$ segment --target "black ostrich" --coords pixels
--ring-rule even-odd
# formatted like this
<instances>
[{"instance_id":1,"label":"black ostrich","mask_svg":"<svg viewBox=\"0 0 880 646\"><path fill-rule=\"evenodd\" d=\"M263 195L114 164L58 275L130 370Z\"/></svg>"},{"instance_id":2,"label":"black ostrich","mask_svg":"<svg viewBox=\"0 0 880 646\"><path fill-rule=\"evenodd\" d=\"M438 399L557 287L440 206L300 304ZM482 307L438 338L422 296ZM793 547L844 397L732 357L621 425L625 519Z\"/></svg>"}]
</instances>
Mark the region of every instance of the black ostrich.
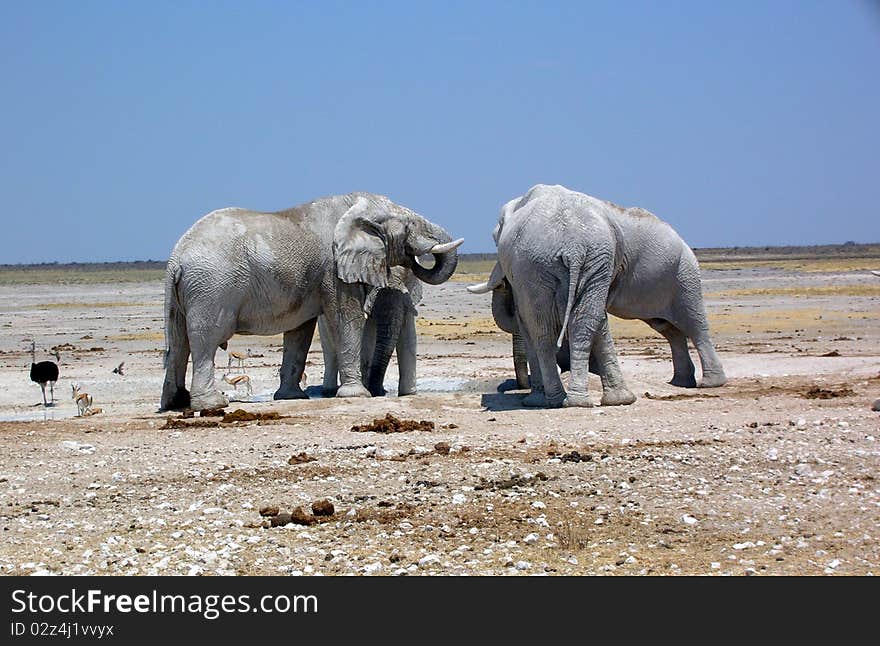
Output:
<instances>
[{"instance_id":1,"label":"black ostrich","mask_svg":"<svg viewBox=\"0 0 880 646\"><path fill-rule=\"evenodd\" d=\"M32 342L31 355L32 353L32 362L30 370L30 379L40 385L42 392L44 407L48 405L46 399L45 392L46 384L49 383L52 404L54 405L54 385L57 381L59 376L59 371L58 366L55 362L47 361L35 362L35 342ZM56 352L56 358L59 356Z\"/></svg>"}]
</instances>

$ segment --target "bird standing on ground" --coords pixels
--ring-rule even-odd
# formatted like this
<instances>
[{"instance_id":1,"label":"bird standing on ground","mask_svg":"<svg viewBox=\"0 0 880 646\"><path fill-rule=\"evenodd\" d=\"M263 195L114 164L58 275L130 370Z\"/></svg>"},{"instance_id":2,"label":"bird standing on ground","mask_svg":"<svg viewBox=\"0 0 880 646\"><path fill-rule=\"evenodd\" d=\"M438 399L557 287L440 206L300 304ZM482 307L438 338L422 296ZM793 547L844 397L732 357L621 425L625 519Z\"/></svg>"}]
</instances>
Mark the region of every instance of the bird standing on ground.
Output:
<instances>
[{"instance_id":1,"label":"bird standing on ground","mask_svg":"<svg viewBox=\"0 0 880 646\"><path fill-rule=\"evenodd\" d=\"M54 404L54 385L57 381L59 376L59 371L58 366L55 362L49 361L42 361L38 363L35 360L35 340L31 345L32 362L30 370L30 379L41 386L44 407L48 406L45 393L46 384L49 383L52 404ZM56 350L56 358L59 356Z\"/></svg>"},{"instance_id":2,"label":"bird standing on ground","mask_svg":"<svg viewBox=\"0 0 880 646\"><path fill-rule=\"evenodd\" d=\"M125 363L123 360L117 367L112 370L113 373L122 376L124 376L123 368Z\"/></svg>"}]
</instances>

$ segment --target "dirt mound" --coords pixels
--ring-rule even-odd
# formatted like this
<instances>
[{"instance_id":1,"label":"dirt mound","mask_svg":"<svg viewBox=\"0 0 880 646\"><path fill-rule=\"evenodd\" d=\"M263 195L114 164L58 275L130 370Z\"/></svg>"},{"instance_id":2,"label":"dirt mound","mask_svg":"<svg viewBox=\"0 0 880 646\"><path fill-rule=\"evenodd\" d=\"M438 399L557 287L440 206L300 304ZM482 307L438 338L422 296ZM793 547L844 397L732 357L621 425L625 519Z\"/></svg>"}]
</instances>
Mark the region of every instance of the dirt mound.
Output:
<instances>
[{"instance_id":1,"label":"dirt mound","mask_svg":"<svg viewBox=\"0 0 880 646\"><path fill-rule=\"evenodd\" d=\"M434 431L435 427L434 422L430 421L401 420L389 413L383 418L374 419L372 423L368 424L351 426L351 432L365 432L392 433L418 431Z\"/></svg>"},{"instance_id":2,"label":"dirt mound","mask_svg":"<svg viewBox=\"0 0 880 646\"><path fill-rule=\"evenodd\" d=\"M807 391L802 397L809 399L820 399L825 400L829 399L854 396L856 393L851 389L845 386L837 390L829 389L825 389L818 386L814 386Z\"/></svg>"},{"instance_id":3,"label":"dirt mound","mask_svg":"<svg viewBox=\"0 0 880 646\"><path fill-rule=\"evenodd\" d=\"M219 426L219 422L214 420L204 419L193 419L189 421L184 418L167 417L165 424L160 428L165 429L196 428L211 428Z\"/></svg>"},{"instance_id":4,"label":"dirt mound","mask_svg":"<svg viewBox=\"0 0 880 646\"><path fill-rule=\"evenodd\" d=\"M293 455L288 459L288 464L295 465L309 462L316 461L316 457L310 456L305 452L301 452Z\"/></svg>"},{"instance_id":5,"label":"dirt mound","mask_svg":"<svg viewBox=\"0 0 880 646\"><path fill-rule=\"evenodd\" d=\"M256 421L277 420L281 419L282 417L278 412L274 411L259 413L254 413L246 411L242 409L238 409L224 415L222 421L224 423Z\"/></svg>"}]
</instances>

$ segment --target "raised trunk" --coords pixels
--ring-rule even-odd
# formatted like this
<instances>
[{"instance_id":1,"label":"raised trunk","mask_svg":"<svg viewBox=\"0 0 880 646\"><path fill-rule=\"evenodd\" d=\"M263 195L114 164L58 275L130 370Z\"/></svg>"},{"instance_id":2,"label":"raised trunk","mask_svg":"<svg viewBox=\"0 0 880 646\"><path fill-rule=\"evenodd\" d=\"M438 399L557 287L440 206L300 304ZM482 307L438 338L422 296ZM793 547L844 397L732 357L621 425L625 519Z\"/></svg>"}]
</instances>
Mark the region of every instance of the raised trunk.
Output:
<instances>
[{"instance_id":1,"label":"raised trunk","mask_svg":"<svg viewBox=\"0 0 880 646\"><path fill-rule=\"evenodd\" d=\"M422 281L434 285L438 285L447 281L453 274L457 266L458 257L457 250L453 250L445 253L437 254L432 254L436 263L429 269L423 267L416 261L413 262L412 267L413 274Z\"/></svg>"}]
</instances>

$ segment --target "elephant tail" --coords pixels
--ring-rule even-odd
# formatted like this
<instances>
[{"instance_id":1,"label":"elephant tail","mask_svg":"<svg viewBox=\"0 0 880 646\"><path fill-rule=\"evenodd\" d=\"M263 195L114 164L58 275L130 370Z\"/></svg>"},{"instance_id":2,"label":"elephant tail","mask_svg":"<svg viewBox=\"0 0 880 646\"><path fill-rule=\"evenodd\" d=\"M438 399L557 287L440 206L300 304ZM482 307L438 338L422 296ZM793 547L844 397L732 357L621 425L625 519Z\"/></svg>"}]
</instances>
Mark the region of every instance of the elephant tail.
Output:
<instances>
[{"instance_id":1,"label":"elephant tail","mask_svg":"<svg viewBox=\"0 0 880 646\"><path fill-rule=\"evenodd\" d=\"M561 331L557 341L557 348L561 348L563 343L574 302L576 294L577 286L580 280L580 275L581 263L575 262L571 264L569 271L569 287L566 308Z\"/></svg>"},{"instance_id":2,"label":"elephant tail","mask_svg":"<svg viewBox=\"0 0 880 646\"><path fill-rule=\"evenodd\" d=\"M164 301L165 323L165 343L164 368L168 368L168 359L173 348L184 346L186 339L186 320L178 289L182 271L180 265L173 260L170 260L166 271Z\"/></svg>"}]
</instances>

